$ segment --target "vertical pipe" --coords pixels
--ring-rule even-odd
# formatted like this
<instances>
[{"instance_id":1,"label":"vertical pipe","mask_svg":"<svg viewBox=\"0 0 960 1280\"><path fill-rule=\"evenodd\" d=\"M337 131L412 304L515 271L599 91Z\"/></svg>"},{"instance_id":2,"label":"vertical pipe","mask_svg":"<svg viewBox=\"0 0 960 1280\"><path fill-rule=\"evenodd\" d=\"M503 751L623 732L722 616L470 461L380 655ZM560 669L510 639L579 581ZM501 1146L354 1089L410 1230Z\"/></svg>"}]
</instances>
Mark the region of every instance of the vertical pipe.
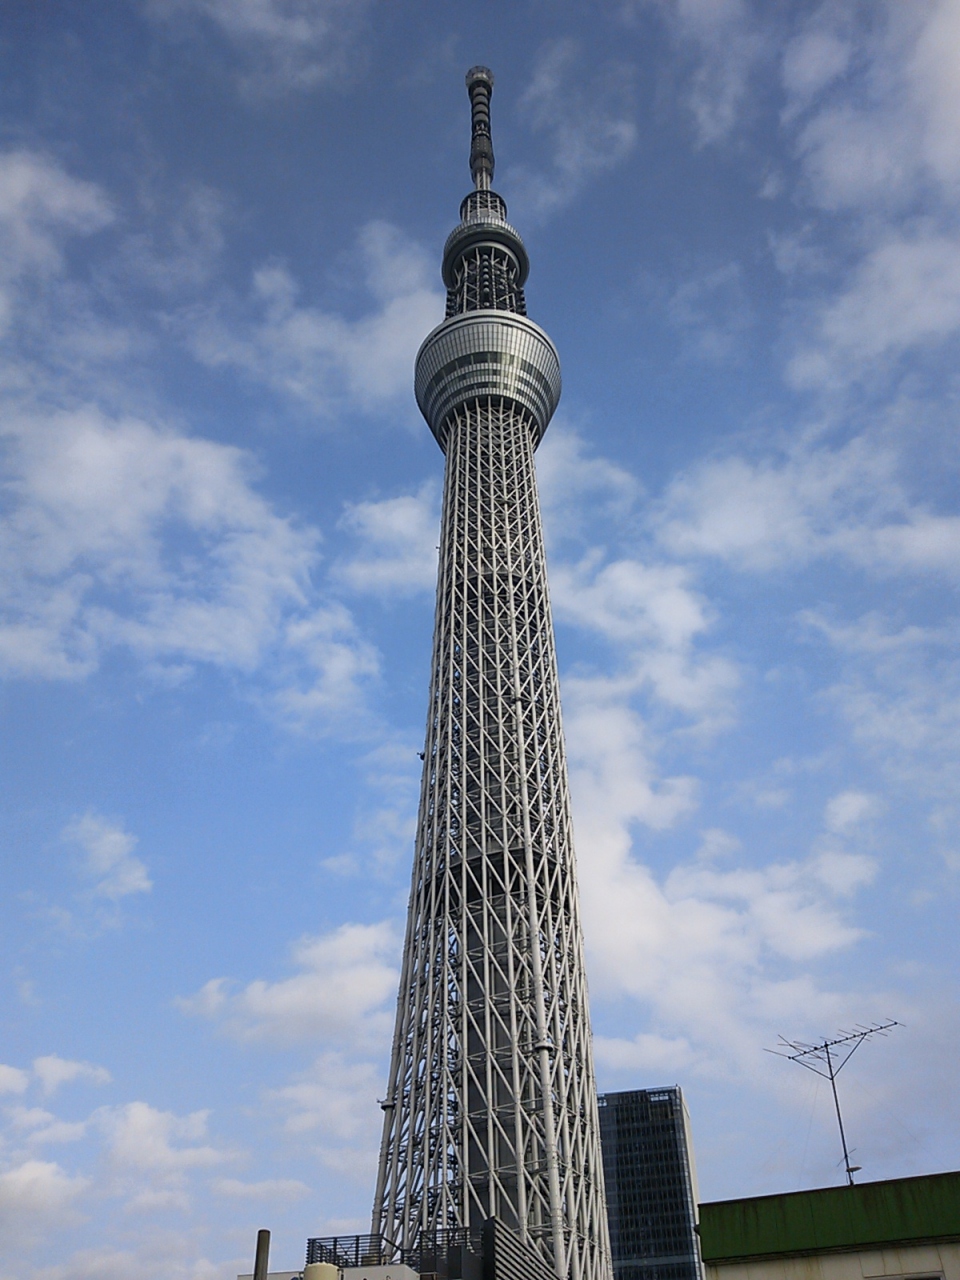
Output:
<instances>
[{"instance_id":1,"label":"vertical pipe","mask_svg":"<svg viewBox=\"0 0 960 1280\"><path fill-rule=\"evenodd\" d=\"M258 1230L253 1280L267 1280L269 1261L270 1239L270 1231L265 1229Z\"/></svg>"},{"instance_id":2,"label":"vertical pipe","mask_svg":"<svg viewBox=\"0 0 960 1280\"><path fill-rule=\"evenodd\" d=\"M854 1182L840 1109L836 1081L829 1044L824 1042L829 1078L831 1084L842 1145L844 1162L848 1185L853 1186Z\"/></svg>"}]
</instances>

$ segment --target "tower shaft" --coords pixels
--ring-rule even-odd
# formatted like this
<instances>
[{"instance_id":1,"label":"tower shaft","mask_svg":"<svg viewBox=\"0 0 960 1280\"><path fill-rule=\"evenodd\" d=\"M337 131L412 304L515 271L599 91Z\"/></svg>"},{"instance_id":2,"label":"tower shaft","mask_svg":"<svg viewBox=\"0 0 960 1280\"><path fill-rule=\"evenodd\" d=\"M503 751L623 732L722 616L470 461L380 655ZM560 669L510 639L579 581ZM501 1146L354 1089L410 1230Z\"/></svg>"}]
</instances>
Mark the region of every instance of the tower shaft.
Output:
<instances>
[{"instance_id":1,"label":"tower shaft","mask_svg":"<svg viewBox=\"0 0 960 1280\"><path fill-rule=\"evenodd\" d=\"M533 455L559 396L559 368L550 339L522 314L526 255L500 198L483 186L491 170L474 173L479 190L466 200L444 256L449 318L423 343L417 365L417 398L447 455L429 711L412 886L372 1228L405 1249L435 1231L477 1228L494 1215L540 1252L561 1278L607 1280L610 1272L596 1097L556 661ZM485 307L483 289L463 287L469 271L482 283L485 264L499 264L501 284Z\"/></svg>"}]
</instances>

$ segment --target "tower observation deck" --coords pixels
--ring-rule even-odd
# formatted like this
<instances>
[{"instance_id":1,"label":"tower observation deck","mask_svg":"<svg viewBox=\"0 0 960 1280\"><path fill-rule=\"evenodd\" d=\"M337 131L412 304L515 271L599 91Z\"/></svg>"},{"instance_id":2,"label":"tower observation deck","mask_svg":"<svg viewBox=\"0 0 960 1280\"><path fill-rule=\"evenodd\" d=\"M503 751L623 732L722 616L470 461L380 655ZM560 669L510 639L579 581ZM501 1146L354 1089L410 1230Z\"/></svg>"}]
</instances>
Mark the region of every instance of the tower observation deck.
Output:
<instances>
[{"instance_id":1,"label":"tower observation deck","mask_svg":"<svg viewBox=\"0 0 960 1280\"><path fill-rule=\"evenodd\" d=\"M559 359L549 336L526 316L527 252L501 197L490 188L495 163L489 124L493 74L479 66L466 75L472 110L471 174L476 188L461 202L461 219L443 248L442 274L447 290L447 317L425 340L416 359L416 399L446 458L438 588L424 763L408 919L371 1231L407 1251L438 1232L476 1231L491 1217L509 1228L563 1280L610 1280L611 1270L586 985L558 682L533 455L561 396Z\"/></svg>"}]
</instances>

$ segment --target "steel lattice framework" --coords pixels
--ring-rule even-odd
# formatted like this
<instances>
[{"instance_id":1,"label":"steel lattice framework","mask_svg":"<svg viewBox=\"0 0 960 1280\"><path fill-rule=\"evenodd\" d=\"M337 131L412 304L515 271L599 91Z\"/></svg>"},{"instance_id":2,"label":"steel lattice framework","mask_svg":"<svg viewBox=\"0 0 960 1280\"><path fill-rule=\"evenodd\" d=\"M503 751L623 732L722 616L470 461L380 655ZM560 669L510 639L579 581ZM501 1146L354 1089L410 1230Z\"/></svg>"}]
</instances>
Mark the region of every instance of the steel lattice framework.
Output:
<instances>
[{"instance_id":1,"label":"steel lattice framework","mask_svg":"<svg viewBox=\"0 0 960 1280\"><path fill-rule=\"evenodd\" d=\"M476 67L466 77L473 107L471 166L477 188L461 205L461 222L447 241L442 269L448 290L447 318L426 340L417 359L417 400L447 456L429 712L416 851L372 1229L406 1250L432 1232L475 1228L494 1215L542 1253L563 1280L608 1280L611 1274L596 1096L556 663L533 454L560 396L559 362L550 339L525 316L526 252L500 197L488 189L494 162L489 130L491 74Z\"/></svg>"}]
</instances>

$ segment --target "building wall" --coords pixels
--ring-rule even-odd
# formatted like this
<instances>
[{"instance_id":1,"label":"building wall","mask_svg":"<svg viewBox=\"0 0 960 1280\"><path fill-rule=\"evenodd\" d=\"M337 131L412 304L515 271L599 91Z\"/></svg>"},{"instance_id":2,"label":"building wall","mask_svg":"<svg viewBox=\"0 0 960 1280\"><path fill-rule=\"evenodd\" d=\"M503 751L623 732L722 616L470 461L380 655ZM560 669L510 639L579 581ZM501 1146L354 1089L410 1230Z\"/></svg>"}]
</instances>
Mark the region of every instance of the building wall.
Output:
<instances>
[{"instance_id":1,"label":"building wall","mask_svg":"<svg viewBox=\"0 0 960 1280\"><path fill-rule=\"evenodd\" d=\"M953 1242L870 1249L855 1251L828 1253L799 1257L780 1257L705 1266L705 1280L876 1280L902 1280L920 1280L927 1277L939 1277L943 1280L960 1280L960 1242Z\"/></svg>"}]
</instances>

